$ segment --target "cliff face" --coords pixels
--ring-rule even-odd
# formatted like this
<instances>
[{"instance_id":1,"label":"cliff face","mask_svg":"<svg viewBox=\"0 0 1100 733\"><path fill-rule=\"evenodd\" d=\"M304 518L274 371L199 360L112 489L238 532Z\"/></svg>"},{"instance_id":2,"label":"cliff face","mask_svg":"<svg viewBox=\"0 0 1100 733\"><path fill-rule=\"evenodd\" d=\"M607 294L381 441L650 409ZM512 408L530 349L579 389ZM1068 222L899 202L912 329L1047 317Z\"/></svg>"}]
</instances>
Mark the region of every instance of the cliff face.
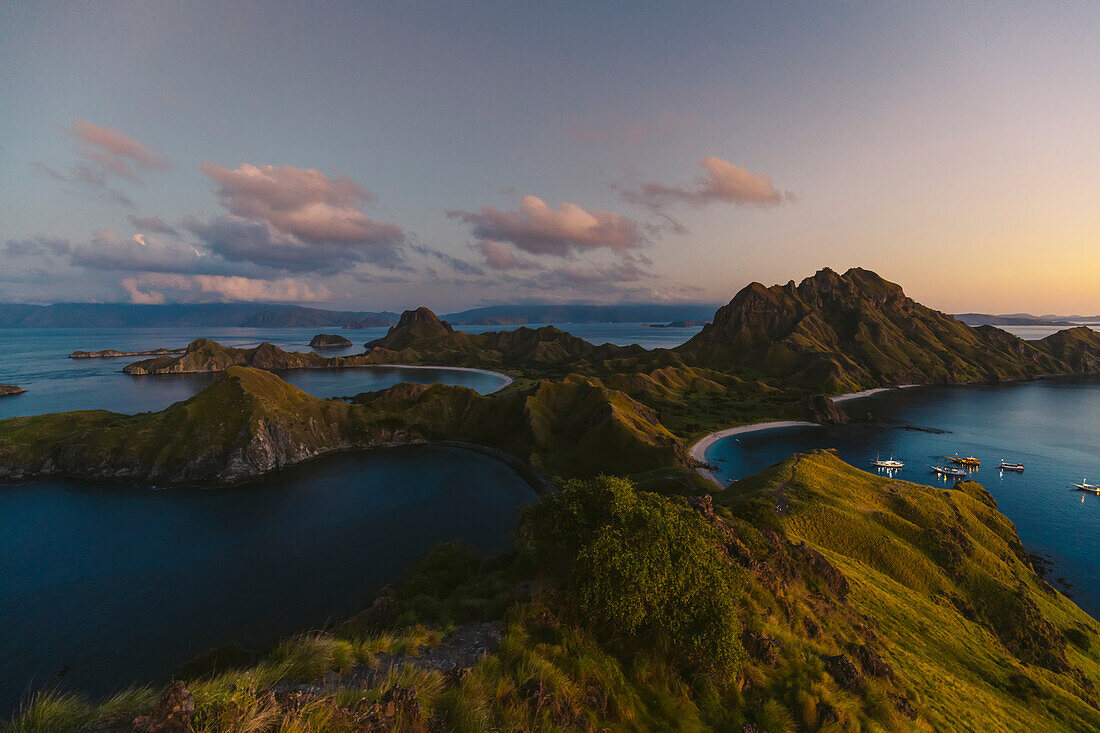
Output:
<instances>
[{"instance_id":1,"label":"cliff face","mask_svg":"<svg viewBox=\"0 0 1100 733\"><path fill-rule=\"evenodd\" d=\"M44 475L65 475L96 479L129 479L152 483L178 484L192 482L233 483L340 448L375 445L407 438L399 430L371 424L346 403L312 397L265 371L233 366L217 382L190 399L156 413L127 416L101 411L75 412L0 421L0 479L12 480Z\"/></svg>"},{"instance_id":2,"label":"cliff face","mask_svg":"<svg viewBox=\"0 0 1100 733\"><path fill-rule=\"evenodd\" d=\"M858 267L840 275L827 268L801 282L769 287L754 283L741 290L700 333L677 350L683 355L709 366L743 368L831 392L902 383L948 383L1024 378L1035 375L1073 371L1072 367L1038 344L1034 345L992 327L972 328L941 312L926 307L907 297L901 287Z\"/></svg>"}]
</instances>

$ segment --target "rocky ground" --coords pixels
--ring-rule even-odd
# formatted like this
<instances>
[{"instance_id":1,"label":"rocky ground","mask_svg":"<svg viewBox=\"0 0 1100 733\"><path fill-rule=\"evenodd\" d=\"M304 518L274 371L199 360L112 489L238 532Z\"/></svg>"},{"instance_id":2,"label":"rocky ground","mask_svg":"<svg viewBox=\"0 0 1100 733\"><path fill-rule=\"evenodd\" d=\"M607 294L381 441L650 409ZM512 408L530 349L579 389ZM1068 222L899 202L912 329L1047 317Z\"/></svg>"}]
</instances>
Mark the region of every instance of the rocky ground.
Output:
<instances>
[{"instance_id":1,"label":"rocky ground","mask_svg":"<svg viewBox=\"0 0 1100 733\"><path fill-rule=\"evenodd\" d=\"M423 648L414 653L376 655L374 666L360 664L342 673L331 672L310 683L280 683L268 693L272 703L285 710L297 710L311 702L347 690L367 690L382 683L390 673L410 667L418 671L439 671L455 682L460 681L476 663L498 649L505 633L502 620L461 626L446 636L438 646ZM184 683L178 681L169 686L153 711L132 721L119 721L92 729L91 733L190 733L195 709L194 699ZM389 689L375 702L363 720L363 730L389 730L396 716L420 712L416 688L395 686Z\"/></svg>"}]
</instances>

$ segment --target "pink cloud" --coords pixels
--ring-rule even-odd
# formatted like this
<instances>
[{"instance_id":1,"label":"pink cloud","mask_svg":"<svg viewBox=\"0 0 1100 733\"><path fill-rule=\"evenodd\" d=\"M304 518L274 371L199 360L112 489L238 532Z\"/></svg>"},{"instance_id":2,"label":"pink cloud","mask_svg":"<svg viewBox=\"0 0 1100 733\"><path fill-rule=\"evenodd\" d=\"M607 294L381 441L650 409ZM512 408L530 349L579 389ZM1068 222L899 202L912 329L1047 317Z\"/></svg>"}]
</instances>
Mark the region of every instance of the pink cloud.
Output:
<instances>
[{"instance_id":1,"label":"pink cloud","mask_svg":"<svg viewBox=\"0 0 1100 733\"><path fill-rule=\"evenodd\" d=\"M403 229L391 223L375 221L364 215L359 207L375 198L369 190L343 176L328 176L318 170L284 166L254 166L246 163L233 170L209 162L200 164L201 171L218 185L217 194L221 205L233 215L265 221L280 231L311 243L368 244L394 244L404 237Z\"/></svg>"},{"instance_id":2,"label":"pink cloud","mask_svg":"<svg viewBox=\"0 0 1100 733\"><path fill-rule=\"evenodd\" d=\"M163 170L170 167L168 161L159 153L152 150L139 141L115 129L96 125L81 119L75 119L70 133L82 143L76 153L89 161L101 174L111 174L133 181L139 180L138 170Z\"/></svg>"},{"instance_id":3,"label":"pink cloud","mask_svg":"<svg viewBox=\"0 0 1100 733\"><path fill-rule=\"evenodd\" d=\"M186 275L163 273L145 273L137 277L124 279L120 282L129 294L132 302L152 304L165 302L164 288L197 293L204 300L260 302L317 302L331 299L331 293L323 285L314 285L292 278L273 280L258 279L235 276L203 275Z\"/></svg>"},{"instance_id":4,"label":"pink cloud","mask_svg":"<svg viewBox=\"0 0 1100 733\"><path fill-rule=\"evenodd\" d=\"M639 246L645 241L639 225L628 217L601 210L588 211L575 204L563 203L555 211L538 197L528 195L523 198L517 211L505 212L490 206L484 206L477 212L450 210L447 215L472 225L474 233L479 239L510 243L520 249L534 254L564 257L575 251L605 248L617 252L623 252Z\"/></svg>"},{"instance_id":5,"label":"pink cloud","mask_svg":"<svg viewBox=\"0 0 1100 733\"><path fill-rule=\"evenodd\" d=\"M486 265L492 269L499 270L531 269L537 267L534 262L518 257L510 245L503 242L494 240L481 240L474 246L484 257Z\"/></svg>"},{"instance_id":6,"label":"pink cloud","mask_svg":"<svg viewBox=\"0 0 1100 733\"><path fill-rule=\"evenodd\" d=\"M716 157L706 157L699 160L699 164L706 171L689 184L672 185L655 182L643 182L638 189L629 189L620 191L625 200L657 210L670 203L683 202L698 206L720 202L747 205L770 206L794 200L793 193L778 191L767 176L755 173Z\"/></svg>"}]
</instances>

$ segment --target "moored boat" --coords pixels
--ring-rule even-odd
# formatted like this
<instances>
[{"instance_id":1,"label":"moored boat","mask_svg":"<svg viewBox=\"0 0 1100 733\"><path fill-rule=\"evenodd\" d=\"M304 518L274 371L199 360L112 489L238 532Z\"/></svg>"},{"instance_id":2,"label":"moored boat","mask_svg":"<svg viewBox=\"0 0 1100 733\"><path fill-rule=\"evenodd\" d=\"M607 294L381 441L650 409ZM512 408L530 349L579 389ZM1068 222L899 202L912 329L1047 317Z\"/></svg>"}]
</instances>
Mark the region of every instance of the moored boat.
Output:
<instances>
[{"instance_id":1,"label":"moored boat","mask_svg":"<svg viewBox=\"0 0 1100 733\"><path fill-rule=\"evenodd\" d=\"M1080 491L1084 491L1100 495L1100 485L1095 485L1087 483L1087 478L1084 478L1080 484L1071 484L1074 488Z\"/></svg>"},{"instance_id":2,"label":"moored boat","mask_svg":"<svg viewBox=\"0 0 1100 733\"><path fill-rule=\"evenodd\" d=\"M1007 462L1003 458L998 469L1005 471L1024 472L1024 465L1020 463Z\"/></svg>"},{"instance_id":3,"label":"moored boat","mask_svg":"<svg viewBox=\"0 0 1100 733\"><path fill-rule=\"evenodd\" d=\"M957 465L961 465L975 468L980 467L980 459L973 456L962 458L957 452L954 457L948 456L945 457L947 460Z\"/></svg>"},{"instance_id":4,"label":"moored boat","mask_svg":"<svg viewBox=\"0 0 1100 733\"><path fill-rule=\"evenodd\" d=\"M887 460L883 460L878 457L871 462L872 466L882 469L893 470L899 470L904 467L904 463L900 461L894 460L892 456Z\"/></svg>"},{"instance_id":5,"label":"moored boat","mask_svg":"<svg viewBox=\"0 0 1100 733\"><path fill-rule=\"evenodd\" d=\"M967 475L966 471L957 468L941 466L930 466L932 471L942 476L954 478L965 478Z\"/></svg>"}]
</instances>

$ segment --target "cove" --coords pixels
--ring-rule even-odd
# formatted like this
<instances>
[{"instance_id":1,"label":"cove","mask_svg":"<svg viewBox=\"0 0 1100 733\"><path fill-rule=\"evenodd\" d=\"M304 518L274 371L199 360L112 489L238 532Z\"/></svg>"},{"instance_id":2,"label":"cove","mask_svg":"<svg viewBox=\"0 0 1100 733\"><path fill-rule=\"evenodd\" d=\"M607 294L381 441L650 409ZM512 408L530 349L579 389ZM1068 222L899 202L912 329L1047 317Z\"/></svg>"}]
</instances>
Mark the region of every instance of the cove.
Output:
<instances>
[{"instance_id":1,"label":"cove","mask_svg":"<svg viewBox=\"0 0 1100 733\"><path fill-rule=\"evenodd\" d=\"M981 458L982 466L970 476L989 490L1003 513L1016 524L1021 539L1028 551L1045 557L1053 563L1052 581L1062 575L1070 584L1061 584L1081 607L1095 617L1100 611L1100 497L1071 490L1068 485L1087 476L1092 483L1100 479L1100 378L1065 378L1013 383L951 387L926 387L890 391L841 404L857 422L870 413L875 421L836 426L792 427L745 433L717 440L704 453L723 483L746 477L797 452L817 448L835 448L843 460L867 471L876 456L897 458L907 464L894 478L945 488L951 485L931 472L929 466L943 464L945 456L959 454ZM1002 459L1024 463L1024 473L1001 472L996 468ZM934 433L905 427L945 431Z\"/></svg>"},{"instance_id":2,"label":"cove","mask_svg":"<svg viewBox=\"0 0 1100 733\"><path fill-rule=\"evenodd\" d=\"M533 489L506 464L474 451L442 446L412 446L398 449L331 455L234 489L162 491L54 480L0 486L0 599L0 708L11 711L25 692L53 684L92 695L108 694L129 684L162 681L181 664L208 649L234 641L262 648L289 634L317 628L361 610L380 586L399 581L417 560L440 542L461 541L490 556L510 549L519 507L535 500Z\"/></svg>"}]
</instances>

